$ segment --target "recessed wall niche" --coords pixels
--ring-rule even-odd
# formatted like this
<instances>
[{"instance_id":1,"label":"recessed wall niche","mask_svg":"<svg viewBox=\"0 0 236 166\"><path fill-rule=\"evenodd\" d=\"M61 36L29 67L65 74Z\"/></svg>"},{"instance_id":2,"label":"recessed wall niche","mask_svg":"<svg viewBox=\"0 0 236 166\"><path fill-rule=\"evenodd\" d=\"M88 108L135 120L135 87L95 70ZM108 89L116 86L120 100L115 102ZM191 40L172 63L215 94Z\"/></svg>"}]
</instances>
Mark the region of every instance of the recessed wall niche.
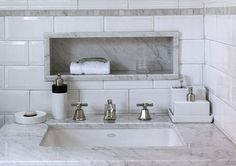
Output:
<instances>
[{"instance_id":1,"label":"recessed wall niche","mask_svg":"<svg viewBox=\"0 0 236 166\"><path fill-rule=\"evenodd\" d=\"M57 73L63 73L65 80L149 80L172 79L178 79L179 75L179 62L178 58L179 48L179 32L103 32L101 33L71 33L49 34L45 36L45 79L48 81L55 79ZM107 75L70 75L70 62L76 62L82 58L92 58L94 57L101 57L105 58L111 62L111 74ZM136 61L143 58L146 58L149 73L145 74L138 74L136 71Z\"/></svg>"}]
</instances>

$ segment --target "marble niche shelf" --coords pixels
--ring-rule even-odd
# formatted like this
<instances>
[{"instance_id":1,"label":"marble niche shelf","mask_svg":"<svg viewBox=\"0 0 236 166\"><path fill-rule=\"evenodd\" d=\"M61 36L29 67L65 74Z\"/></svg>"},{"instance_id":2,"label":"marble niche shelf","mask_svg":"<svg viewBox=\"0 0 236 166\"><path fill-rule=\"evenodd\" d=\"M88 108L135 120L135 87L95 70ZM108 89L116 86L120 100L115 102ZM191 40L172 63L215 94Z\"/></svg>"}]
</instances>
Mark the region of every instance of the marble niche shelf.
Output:
<instances>
[{"instance_id":1,"label":"marble niche shelf","mask_svg":"<svg viewBox=\"0 0 236 166\"><path fill-rule=\"evenodd\" d=\"M45 80L50 81L55 79L57 73L62 73L67 81L80 80L149 80L172 79L178 79L179 75L179 32L166 32L110 32L88 33L70 33L48 34L45 37ZM111 61L111 74L107 75L70 75L69 68L71 62L75 62L84 57L103 57ZM147 74L137 74L136 69L136 61L144 56L148 61L148 68L150 72Z\"/></svg>"}]
</instances>

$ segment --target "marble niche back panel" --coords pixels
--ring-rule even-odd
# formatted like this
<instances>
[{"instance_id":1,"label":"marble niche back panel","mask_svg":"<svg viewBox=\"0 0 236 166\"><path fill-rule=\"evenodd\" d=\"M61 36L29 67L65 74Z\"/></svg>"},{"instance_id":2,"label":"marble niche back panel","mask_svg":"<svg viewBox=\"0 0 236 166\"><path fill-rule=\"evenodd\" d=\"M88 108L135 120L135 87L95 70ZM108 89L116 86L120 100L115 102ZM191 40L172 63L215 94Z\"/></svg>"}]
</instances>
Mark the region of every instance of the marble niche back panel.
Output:
<instances>
[{"instance_id":1,"label":"marble niche back panel","mask_svg":"<svg viewBox=\"0 0 236 166\"><path fill-rule=\"evenodd\" d=\"M50 38L50 59L51 63L50 70L50 74L54 75L59 72L62 73L69 73L69 67L71 62L75 62L82 58L95 57L102 57L107 59L111 61L111 69L112 73L121 72L126 72L128 73L133 71L135 74L136 66L136 61L144 58L147 60L148 68L151 73L159 73L161 72L169 74L173 73L173 37L118 37L100 38L93 37L95 38Z\"/></svg>"}]
</instances>

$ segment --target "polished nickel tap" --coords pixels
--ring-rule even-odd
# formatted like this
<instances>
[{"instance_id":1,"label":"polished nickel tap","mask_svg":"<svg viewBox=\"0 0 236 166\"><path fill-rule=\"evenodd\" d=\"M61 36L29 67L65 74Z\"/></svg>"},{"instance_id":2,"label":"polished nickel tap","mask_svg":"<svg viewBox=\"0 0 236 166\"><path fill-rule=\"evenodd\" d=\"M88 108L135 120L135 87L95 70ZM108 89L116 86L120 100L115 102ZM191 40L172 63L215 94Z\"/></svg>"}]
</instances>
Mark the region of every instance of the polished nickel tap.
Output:
<instances>
[{"instance_id":1,"label":"polished nickel tap","mask_svg":"<svg viewBox=\"0 0 236 166\"><path fill-rule=\"evenodd\" d=\"M152 108L153 104L153 103L148 104L150 103L141 103L136 105L138 106L136 107L143 107L141 110L139 118L139 120L151 120L151 117L148 109L146 108L149 106L151 106Z\"/></svg>"},{"instance_id":2,"label":"polished nickel tap","mask_svg":"<svg viewBox=\"0 0 236 166\"><path fill-rule=\"evenodd\" d=\"M107 102L107 104L105 104L104 119L104 121L109 122L114 122L116 119L116 108L115 104L112 103L112 99L108 99Z\"/></svg>"},{"instance_id":3,"label":"polished nickel tap","mask_svg":"<svg viewBox=\"0 0 236 166\"><path fill-rule=\"evenodd\" d=\"M82 121L86 120L86 118L83 110L82 107L83 106L87 107L89 105L86 103L76 102L78 103L74 103L70 105L77 107L76 108L74 115L73 120L78 121Z\"/></svg>"}]
</instances>

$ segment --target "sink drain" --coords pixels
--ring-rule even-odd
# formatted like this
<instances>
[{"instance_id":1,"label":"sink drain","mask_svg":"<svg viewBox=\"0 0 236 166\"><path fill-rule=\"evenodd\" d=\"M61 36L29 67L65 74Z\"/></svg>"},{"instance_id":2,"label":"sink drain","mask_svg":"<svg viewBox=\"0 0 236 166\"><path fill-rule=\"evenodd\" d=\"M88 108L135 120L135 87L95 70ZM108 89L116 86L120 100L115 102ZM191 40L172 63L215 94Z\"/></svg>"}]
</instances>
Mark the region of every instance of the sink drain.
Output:
<instances>
[{"instance_id":1,"label":"sink drain","mask_svg":"<svg viewBox=\"0 0 236 166\"><path fill-rule=\"evenodd\" d=\"M112 137L116 137L116 134L112 133L107 134L107 137L114 138Z\"/></svg>"}]
</instances>

